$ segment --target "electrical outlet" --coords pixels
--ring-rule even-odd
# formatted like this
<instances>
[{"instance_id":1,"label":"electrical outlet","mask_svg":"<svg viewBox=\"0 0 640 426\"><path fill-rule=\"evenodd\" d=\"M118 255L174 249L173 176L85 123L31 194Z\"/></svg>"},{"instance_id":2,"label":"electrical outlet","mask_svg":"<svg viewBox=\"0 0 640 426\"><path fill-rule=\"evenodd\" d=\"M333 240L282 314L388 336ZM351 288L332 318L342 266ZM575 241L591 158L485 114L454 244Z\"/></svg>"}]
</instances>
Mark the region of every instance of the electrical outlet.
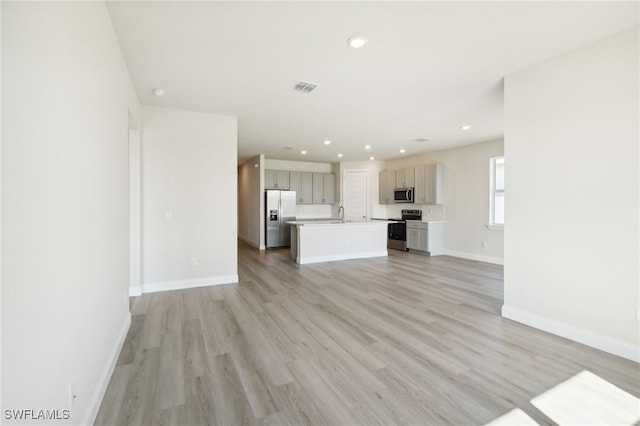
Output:
<instances>
[{"instance_id":1,"label":"electrical outlet","mask_svg":"<svg viewBox=\"0 0 640 426\"><path fill-rule=\"evenodd\" d=\"M75 383L76 382L72 381L69 386L68 389L68 394L69 410L71 410L77 398L77 395L75 389Z\"/></svg>"},{"instance_id":2,"label":"electrical outlet","mask_svg":"<svg viewBox=\"0 0 640 426\"><path fill-rule=\"evenodd\" d=\"M191 265L194 266L198 265L198 259L194 257L192 258L191 259Z\"/></svg>"},{"instance_id":3,"label":"electrical outlet","mask_svg":"<svg viewBox=\"0 0 640 426\"><path fill-rule=\"evenodd\" d=\"M487 248L488 247L488 243L487 241L483 241L482 240L481 245L483 248Z\"/></svg>"},{"instance_id":4,"label":"electrical outlet","mask_svg":"<svg viewBox=\"0 0 640 426\"><path fill-rule=\"evenodd\" d=\"M173 212L169 210L166 210L165 213L165 219L168 220L172 220L173 218Z\"/></svg>"}]
</instances>

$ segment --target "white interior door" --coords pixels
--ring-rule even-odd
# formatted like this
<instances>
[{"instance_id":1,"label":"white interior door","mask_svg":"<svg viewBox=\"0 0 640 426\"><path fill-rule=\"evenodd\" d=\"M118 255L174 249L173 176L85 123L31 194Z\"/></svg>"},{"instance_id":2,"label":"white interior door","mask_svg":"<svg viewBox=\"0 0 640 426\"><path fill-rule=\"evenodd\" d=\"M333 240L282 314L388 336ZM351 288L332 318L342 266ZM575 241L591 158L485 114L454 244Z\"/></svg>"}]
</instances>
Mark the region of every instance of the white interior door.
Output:
<instances>
[{"instance_id":1,"label":"white interior door","mask_svg":"<svg viewBox=\"0 0 640 426\"><path fill-rule=\"evenodd\" d=\"M368 175L367 171L344 171L343 200L343 204L345 211L345 219L352 221L363 221L367 219L367 185Z\"/></svg>"}]
</instances>

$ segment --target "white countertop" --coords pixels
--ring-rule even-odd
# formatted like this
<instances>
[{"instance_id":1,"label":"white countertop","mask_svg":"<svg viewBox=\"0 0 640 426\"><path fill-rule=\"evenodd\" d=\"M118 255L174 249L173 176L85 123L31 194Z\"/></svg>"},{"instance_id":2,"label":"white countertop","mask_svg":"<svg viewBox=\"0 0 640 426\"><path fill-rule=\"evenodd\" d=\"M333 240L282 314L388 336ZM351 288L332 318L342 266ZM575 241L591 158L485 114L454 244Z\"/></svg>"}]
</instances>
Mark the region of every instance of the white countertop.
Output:
<instances>
[{"instance_id":1,"label":"white countertop","mask_svg":"<svg viewBox=\"0 0 640 426\"><path fill-rule=\"evenodd\" d=\"M348 221L344 222L340 219L335 219L332 221L327 220L327 221L310 220L300 219L302 220L290 221L286 222L287 224L299 226L338 226L355 225L359 226L363 225L380 224L387 224L387 221L374 220L362 221Z\"/></svg>"},{"instance_id":2,"label":"white countertop","mask_svg":"<svg viewBox=\"0 0 640 426\"><path fill-rule=\"evenodd\" d=\"M397 223L398 221L394 219L376 218L365 221L348 221L344 222L338 217L328 217L324 218L300 218L286 223L293 225L332 225L355 224L385 223ZM432 224L441 223L446 223L446 221L436 220L407 220L407 222L411 222L434 223Z\"/></svg>"},{"instance_id":3,"label":"white countertop","mask_svg":"<svg viewBox=\"0 0 640 426\"><path fill-rule=\"evenodd\" d=\"M302 217L298 218L297 216L296 221L307 221L312 222L312 221L316 222L327 221L338 221L342 219L339 217Z\"/></svg>"},{"instance_id":4,"label":"white countertop","mask_svg":"<svg viewBox=\"0 0 640 426\"><path fill-rule=\"evenodd\" d=\"M406 220L406 222L414 222L433 223L446 223L446 221L442 220L428 220L422 219L424 220ZM376 221L380 221L397 222L397 219L373 218L375 219L372 220Z\"/></svg>"}]
</instances>

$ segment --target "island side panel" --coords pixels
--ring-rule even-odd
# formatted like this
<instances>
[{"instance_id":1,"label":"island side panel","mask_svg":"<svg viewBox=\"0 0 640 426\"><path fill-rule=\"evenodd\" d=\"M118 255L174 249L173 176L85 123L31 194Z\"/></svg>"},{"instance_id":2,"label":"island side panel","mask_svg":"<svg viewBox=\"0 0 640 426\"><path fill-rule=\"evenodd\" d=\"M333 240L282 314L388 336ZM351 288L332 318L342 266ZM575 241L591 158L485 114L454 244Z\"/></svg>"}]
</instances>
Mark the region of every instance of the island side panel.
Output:
<instances>
[{"instance_id":1,"label":"island side panel","mask_svg":"<svg viewBox=\"0 0 640 426\"><path fill-rule=\"evenodd\" d=\"M294 224L290 224L290 230L291 234L290 238L291 242L290 246L291 250L291 258L297 262L298 242L298 225Z\"/></svg>"},{"instance_id":2,"label":"island side panel","mask_svg":"<svg viewBox=\"0 0 640 426\"><path fill-rule=\"evenodd\" d=\"M387 223L371 222L373 223L357 223L305 225L298 227L297 263L303 264L352 259L387 256Z\"/></svg>"}]
</instances>

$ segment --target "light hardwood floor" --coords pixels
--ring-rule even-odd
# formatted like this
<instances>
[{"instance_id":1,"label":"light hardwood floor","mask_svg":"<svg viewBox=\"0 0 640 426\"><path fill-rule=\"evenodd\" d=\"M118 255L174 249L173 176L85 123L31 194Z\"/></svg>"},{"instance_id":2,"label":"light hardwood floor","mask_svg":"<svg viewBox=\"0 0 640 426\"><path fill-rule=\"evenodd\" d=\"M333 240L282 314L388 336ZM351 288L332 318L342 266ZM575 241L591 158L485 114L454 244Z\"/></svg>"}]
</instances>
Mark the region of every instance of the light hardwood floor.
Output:
<instances>
[{"instance_id":1,"label":"light hardwood floor","mask_svg":"<svg viewBox=\"0 0 640 426\"><path fill-rule=\"evenodd\" d=\"M96 420L96 425L307 425L447 424L480 426L517 407L541 424L553 423L532 405L529 400L586 369L637 397L640 393L640 370L638 364L501 318L503 267L444 256L430 257L392 251L389 257L297 266L284 250L260 252L240 242L238 284L141 295L132 301L132 325Z\"/></svg>"}]
</instances>

